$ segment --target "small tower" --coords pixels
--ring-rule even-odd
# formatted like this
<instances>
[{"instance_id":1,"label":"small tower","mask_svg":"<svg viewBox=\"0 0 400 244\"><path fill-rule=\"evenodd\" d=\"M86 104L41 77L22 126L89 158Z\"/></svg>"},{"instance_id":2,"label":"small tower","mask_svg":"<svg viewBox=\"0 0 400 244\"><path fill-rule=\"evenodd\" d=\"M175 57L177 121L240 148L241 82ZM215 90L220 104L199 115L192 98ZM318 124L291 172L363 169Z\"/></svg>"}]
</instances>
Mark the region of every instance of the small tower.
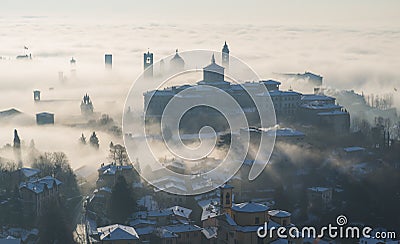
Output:
<instances>
[{"instance_id":1,"label":"small tower","mask_svg":"<svg viewBox=\"0 0 400 244\"><path fill-rule=\"evenodd\" d=\"M145 69L144 76L145 78L149 78L153 77L153 53L150 53L149 51L146 53L144 53L144 71Z\"/></svg>"},{"instance_id":2,"label":"small tower","mask_svg":"<svg viewBox=\"0 0 400 244\"><path fill-rule=\"evenodd\" d=\"M76 60L72 57L70 61L71 69L71 78L76 78Z\"/></svg>"},{"instance_id":3,"label":"small tower","mask_svg":"<svg viewBox=\"0 0 400 244\"><path fill-rule=\"evenodd\" d=\"M40 91L39 90L35 90L33 91L34 97L34 101L36 102L40 101L41 97L40 99Z\"/></svg>"},{"instance_id":4,"label":"small tower","mask_svg":"<svg viewBox=\"0 0 400 244\"><path fill-rule=\"evenodd\" d=\"M112 69L112 54L105 54L105 68L108 69Z\"/></svg>"},{"instance_id":5,"label":"small tower","mask_svg":"<svg viewBox=\"0 0 400 244\"><path fill-rule=\"evenodd\" d=\"M230 215L232 218L232 213L231 209L232 207L232 191L234 187L227 184L225 184L220 187L220 211L222 214L226 213Z\"/></svg>"},{"instance_id":6,"label":"small tower","mask_svg":"<svg viewBox=\"0 0 400 244\"><path fill-rule=\"evenodd\" d=\"M225 42L222 50L222 64L227 70L229 67L229 49L227 44L225 40Z\"/></svg>"},{"instance_id":7,"label":"small tower","mask_svg":"<svg viewBox=\"0 0 400 244\"><path fill-rule=\"evenodd\" d=\"M94 110L92 102L88 94L85 94L81 103L80 107L81 111L81 114L86 116L88 115L92 115Z\"/></svg>"}]
</instances>

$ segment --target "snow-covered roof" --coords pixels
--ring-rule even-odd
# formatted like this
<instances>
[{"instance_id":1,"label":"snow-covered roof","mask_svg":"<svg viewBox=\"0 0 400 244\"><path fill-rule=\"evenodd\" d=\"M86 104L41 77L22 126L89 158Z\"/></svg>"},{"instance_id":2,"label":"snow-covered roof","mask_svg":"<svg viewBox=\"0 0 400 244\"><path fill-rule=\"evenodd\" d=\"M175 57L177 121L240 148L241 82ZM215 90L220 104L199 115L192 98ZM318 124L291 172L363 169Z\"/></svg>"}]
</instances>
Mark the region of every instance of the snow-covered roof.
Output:
<instances>
[{"instance_id":1,"label":"snow-covered roof","mask_svg":"<svg viewBox=\"0 0 400 244\"><path fill-rule=\"evenodd\" d=\"M186 232L201 231L202 229L202 228L196 225L186 224L178 224L180 225L175 225L163 226L162 228L170 232L175 233L182 233Z\"/></svg>"},{"instance_id":2,"label":"snow-covered roof","mask_svg":"<svg viewBox=\"0 0 400 244\"><path fill-rule=\"evenodd\" d=\"M306 135L302 132L291 128L261 128L249 127L247 128L243 128L239 129L242 131L249 132L259 132L257 133L265 132L267 136L271 136L282 137L301 136L305 136Z\"/></svg>"},{"instance_id":3,"label":"snow-covered roof","mask_svg":"<svg viewBox=\"0 0 400 244\"><path fill-rule=\"evenodd\" d=\"M39 169L29 168L21 168L20 170L23 175L28 178L32 177L33 176L34 176L40 172L40 170Z\"/></svg>"},{"instance_id":4,"label":"snow-covered roof","mask_svg":"<svg viewBox=\"0 0 400 244\"><path fill-rule=\"evenodd\" d=\"M174 215L186 218L188 219L189 218L191 213L193 212L191 211L193 210L189 209L179 206L174 206L167 209L167 210L171 211Z\"/></svg>"},{"instance_id":5,"label":"snow-covered roof","mask_svg":"<svg viewBox=\"0 0 400 244\"><path fill-rule=\"evenodd\" d=\"M161 238L177 238L178 236L178 235L166 229L162 228L157 228L155 232L157 233L155 234Z\"/></svg>"},{"instance_id":6,"label":"snow-covered roof","mask_svg":"<svg viewBox=\"0 0 400 244\"><path fill-rule=\"evenodd\" d=\"M321 187L312 187L308 188L308 189L314 192L323 192L331 190L329 189L331 188Z\"/></svg>"},{"instance_id":7,"label":"snow-covered roof","mask_svg":"<svg viewBox=\"0 0 400 244\"><path fill-rule=\"evenodd\" d=\"M317 102L312 102L310 103L309 103L301 105L302 108L315 109L338 109L342 108L342 106L334 104L329 104Z\"/></svg>"},{"instance_id":8,"label":"snow-covered roof","mask_svg":"<svg viewBox=\"0 0 400 244\"><path fill-rule=\"evenodd\" d=\"M216 217L219 213L219 199L217 198L213 198L215 199L210 199L199 201L198 200L198 204L202 209L201 221L203 221L210 218Z\"/></svg>"},{"instance_id":9,"label":"snow-covered roof","mask_svg":"<svg viewBox=\"0 0 400 244\"><path fill-rule=\"evenodd\" d=\"M293 96L297 95L299 96L302 94L294 91L287 91L275 90L271 90L273 91L269 91L269 95L272 97L279 96ZM263 96L267 94L264 93L260 93L262 94L257 94L257 96Z\"/></svg>"},{"instance_id":10,"label":"snow-covered roof","mask_svg":"<svg viewBox=\"0 0 400 244\"><path fill-rule=\"evenodd\" d=\"M21 182L19 186L19 189L25 188L32 191L37 194L38 194L44 191L46 186L47 188L48 189L52 189L54 185L58 186L63 183L62 182L55 178L50 176L47 176L40 179L33 180L25 182Z\"/></svg>"},{"instance_id":11,"label":"snow-covered roof","mask_svg":"<svg viewBox=\"0 0 400 244\"><path fill-rule=\"evenodd\" d=\"M99 171L104 175L115 175L117 171L132 170L133 168L133 166L131 165L117 165L113 163L106 165L100 167Z\"/></svg>"},{"instance_id":12,"label":"snow-covered roof","mask_svg":"<svg viewBox=\"0 0 400 244\"><path fill-rule=\"evenodd\" d=\"M226 183L224 184L219 188L224 189L233 189L234 187Z\"/></svg>"},{"instance_id":13,"label":"snow-covered roof","mask_svg":"<svg viewBox=\"0 0 400 244\"><path fill-rule=\"evenodd\" d=\"M0 244L20 244L21 242L21 240L16 238L12 236L8 236L5 238L0 238Z\"/></svg>"},{"instance_id":14,"label":"snow-covered roof","mask_svg":"<svg viewBox=\"0 0 400 244\"><path fill-rule=\"evenodd\" d=\"M102 241L108 241L127 240L138 240L139 236L134 228L129 226L126 226L118 224L113 224L115 225L111 225L97 228L98 233L99 232L101 242Z\"/></svg>"},{"instance_id":15,"label":"snow-covered roof","mask_svg":"<svg viewBox=\"0 0 400 244\"><path fill-rule=\"evenodd\" d=\"M253 213L258 212L264 212L268 210L270 208L260 203L248 202L244 202L246 203L235 204L232 206L232 210L239 212Z\"/></svg>"},{"instance_id":16,"label":"snow-covered roof","mask_svg":"<svg viewBox=\"0 0 400 244\"><path fill-rule=\"evenodd\" d=\"M271 135L271 137L274 133L276 136L277 137L284 137L305 136L305 135L303 132L295 130L291 128L277 128L275 129L270 129L266 131L267 135Z\"/></svg>"},{"instance_id":17,"label":"snow-covered roof","mask_svg":"<svg viewBox=\"0 0 400 244\"><path fill-rule=\"evenodd\" d=\"M110 193L112 193L112 189L109 187L103 186L105 187L101 187L98 191L104 191Z\"/></svg>"},{"instance_id":18,"label":"snow-covered roof","mask_svg":"<svg viewBox=\"0 0 400 244\"><path fill-rule=\"evenodd\" d=\"M356 152L365 151L366 149L362 147L354 146L352 147L347 147L343 149L344 151L348 153L352 152Z\"/></svg>"},{"instance_id":19,"label":"snow-covered roof","mask_svg":"<svg viewBox=\"0 0 400 244\"><path fill-rule=\"evenodd\" d=\"M142 217L161 217L173 215L182 217L188 219L193 210L189 209L179 206L174 206L169 208L160 210L155 210L147 212L143 212Z\"/></svg>"},{"instance_id":20,"label":"snow-covered roof","mask_svg":"<svg viewBox=\"0 0 400 244\"><path fill-rule=\"evenodd\" d=\"M144 219L135 219L129 222L129 224L130 226L135 227L142 224L149 225L154 225L158 222L152 220Z\"/></svg>"},{"instance_id":21,"label":"snow-covered roof","mask_svg":"<svg viewBox=\"0 0 400 244\"><path fill-rule=\"evenodd\" d=\"M283 210L271 210L267 212L269 213L268 214L271 216L279 218L284 218L292 216L290 215L292 214L288 212Z\"/></svg>"},{"instance_id":22,"label":"snow-covered roof","mask_svg":"<svg viewBox=\"0 0 400 244\"><path fill-rule=\"evenodd\" d=\"M262 80L259 82L267 85L281 85L281 82L269 79L270 80Z\"/></svg>"},{"instance_id":23,"label":"snow-covered roof","mask_svg":"<svg viewBox=\"0 0 400 244\"><path fill-rule=\"evenodd\" d=\"M335 101L336 99L332 97L324 95L312 94L304 94L301 96L301 100L304 101Z\"/></svg>"},{"instance_id":24,"label":"snow-covered roof","mask_svg":"<svg viewBox=\"0 0 400 244\"><path fill-rule=\"evenodd\" d=\"M217 235L218 229L219 228L215 227L210 226L210 227L203 228L203 230L201 231L206 238L209 239L213 238L217 238Z\"/></svg>"}]
</instances>

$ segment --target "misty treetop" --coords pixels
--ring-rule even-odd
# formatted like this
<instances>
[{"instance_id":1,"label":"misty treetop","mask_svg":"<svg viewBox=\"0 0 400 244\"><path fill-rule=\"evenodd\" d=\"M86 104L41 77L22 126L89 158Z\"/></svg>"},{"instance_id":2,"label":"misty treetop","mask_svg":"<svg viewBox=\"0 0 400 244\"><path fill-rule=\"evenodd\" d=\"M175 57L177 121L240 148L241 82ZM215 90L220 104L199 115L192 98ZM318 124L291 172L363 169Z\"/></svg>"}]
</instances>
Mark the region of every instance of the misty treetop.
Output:
<instances>
[{"instance_id":1,"label":"misty treetop","mask_svg":"<svg viewBox=\"0 0 400 244\"><path fill-rule=\"evenodd\" d=\"M131 185L127 183L124 176L119 176L116 181L115 185L113 186L112 191L109 208L107 212L109 217L112 222L119 223L123 223L128 219L129 215L136 211L136 201L133 190Z\"/></svg>"},{"instance_id":2,"label":"misty treetop","mask_svg":"<svg viewBox=\"0 0 400 244\"><path fill-rule=\"evenodd\" d=\"M110 142L109 148L110 152L109 158L120 165L128 164L129 162L129 160L127 152L125 147L120 144L115 144L114 146L113 142Z\"/></svg>"},{"instance_id":3,"label":"misty treetop","mask_svg":"<svg viewBox=\"0 0 400 244\"><path fill-rule=\"evenodd\" d=\"M99 147L99 140L95 132L93 132L89 140L90 144L93 148L98 149Z\"/></svg>"}]
</instances>

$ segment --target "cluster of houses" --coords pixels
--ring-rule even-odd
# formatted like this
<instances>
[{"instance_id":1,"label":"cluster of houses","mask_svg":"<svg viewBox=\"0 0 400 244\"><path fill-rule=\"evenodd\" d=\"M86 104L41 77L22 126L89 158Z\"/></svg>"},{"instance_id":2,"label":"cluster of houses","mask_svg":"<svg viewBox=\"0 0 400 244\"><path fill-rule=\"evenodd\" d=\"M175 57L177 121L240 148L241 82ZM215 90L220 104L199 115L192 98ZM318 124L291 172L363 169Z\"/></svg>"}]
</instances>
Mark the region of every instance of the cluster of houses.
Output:
<instances>
[{"instance_id":1,"label":"cluster of houses","mask_svg":"<svg viewBox=\"0 0 400 244\"><path fill-rule=\"evenodd\" d=\"M110 225L100 226L95 221L106 214L104 210L111 193L112 185L119 175L128 176L133 169L131 166L123 166L112 163L107 165L102 164L98 171L99 172L98 187L88 199L86 210L86 228L87 238L90 243L163 243L167 244L178 243L248 243L251 239L251 243L302 243L302 239L283 240L275 236L271 238L260 239L257 235L258 228L266 223L270 226L288 228L294 226L291 220L291 213L286 211L272 208L273 204L248 201L235 204L234 198L235 194L233 191L234 187L227 184L212 192L196 196L192 198L197 205L191 205L189 197L179 200L179 196L171 194L171 198L177 197L176 201L158 204L155 199L159 192L154 192L153 196L146 196L142 203L142 210L134 213L123 223L114 223ZM193 212L202 212L197 217ZM167 207L160 207L168 204L172 204ZM130 181L133 186L138 184ZM153 204L148 202L156 202Z\"/></svg>"},{"instance_id":2,"label":"cluster of houses","mask_svg":"<svg viewBox=\"0 0 400 244\"><path fill-rule=\"evenodd\" d=\"M10 178L9 187L14 190L18 190L18 197L21 202L22 212L23 216L35 219L43 214L46 210L46 205L50 203L54 203L58 204L60 200L60 187L63 185L61 181L51 176L39 177L40 173L39 169L23 167L9 173L11 177ZM0 238L0 243L35 243L38 237L38 229L26 230L27 229L13 227L7 228L3 228L0 233L0 237L4 236L4 238ZM10 204L8 200L1 201L1 205L5 205Z\"/></svg>"}]
</instances>

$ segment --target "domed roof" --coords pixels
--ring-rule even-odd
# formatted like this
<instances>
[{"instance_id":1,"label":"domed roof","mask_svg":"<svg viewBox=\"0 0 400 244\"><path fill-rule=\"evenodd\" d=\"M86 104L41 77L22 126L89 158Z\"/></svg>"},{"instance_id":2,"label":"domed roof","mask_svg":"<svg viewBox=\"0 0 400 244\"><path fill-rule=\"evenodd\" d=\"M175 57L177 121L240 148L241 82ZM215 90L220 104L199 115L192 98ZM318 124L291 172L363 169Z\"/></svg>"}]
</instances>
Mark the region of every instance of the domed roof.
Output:
<instances>
[{"instance_id":1,"label":"domed roof","mask_svg":"<svg viewBox=\"0 0 400 244\"><path fill-rule=\"evenodd\" d=\"M270 208L265 205L258 203L248 202L244 202L246 203L234 204L236 205L232 206L232 210L239 212L251 213L264 212L266 211Z\"/></svg>"},{"instance_id":2,"label":"domed roof","mask_svg":"<svg viewBox=\"0 0 400 244\"><path fill-rule=\"evenodd\" d=\"M184 62L183 58L179 55L178 50L179 49L176 49L176 53L172 59L171 58L171 62L176 63L184 63Z\"/></svg>"}]
</instances>

